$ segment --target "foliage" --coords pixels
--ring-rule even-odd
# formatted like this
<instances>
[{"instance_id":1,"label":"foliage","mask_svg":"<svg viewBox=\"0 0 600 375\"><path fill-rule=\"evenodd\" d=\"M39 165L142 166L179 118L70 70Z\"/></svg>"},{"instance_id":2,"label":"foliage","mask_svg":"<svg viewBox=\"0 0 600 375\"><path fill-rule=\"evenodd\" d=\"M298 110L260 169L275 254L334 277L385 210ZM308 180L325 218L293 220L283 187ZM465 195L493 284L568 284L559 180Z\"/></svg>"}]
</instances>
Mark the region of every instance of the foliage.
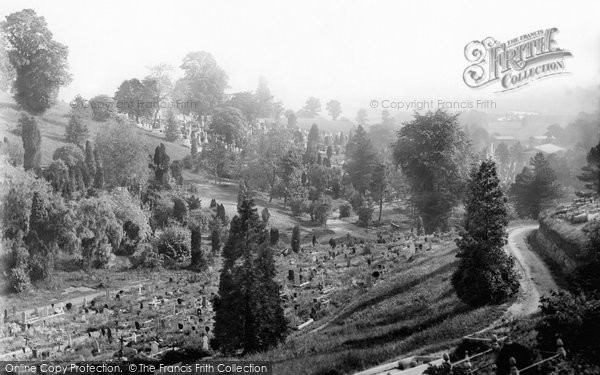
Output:
<instances>
[{"instance_id":1,"label":"foliage","mask_svg":"<svg viewBox=\"0 0 600 375\"><path fill-rule=\"evenodd\" d=\"M191 230L191 262L190 267L195 270L201 270L205 268L207 264L207 261L201 245L201 232L200 228L196 227Z\"/></svg>"},{"instance_id":2,"label":"foliage","mask_svg":"<svg viewBox=\"0 0 600 375\"><path fill-rule=\"evenodd\" d=\"M600 195L600 141L596 146L591 148L586 157L587 165L581 168L583 172L581 175L577 176L579 180L583 181L586 185L585 186L589 189Z\"/></svg>"},{"instance_id":3,"label":"foliage","mask_svg":"<svg viewBox=\"0 0 600 375\"><path fill-rule=\"evenodd\" d=\"M169 110L166 115L165 122L165 139L170 142L175 142L181 138L181 124L177 120L173 111Z\"/></svg>"},{"instance_id":4,"label":"foliage","mask_svg":"<svg viewBox=\"0 0 600 375\"><path fill-rule=\"evenodd\" d=\"M85 142L89 134L88 128L84 121L81 117L74 113L71 114L66 130L65 137L67 142L80 146Z\"/></svg>"},{"instance_id":5,"label":"foliage","mask_svg":"<svg viewBox=\"0 0 600 375\"><path fill-rule=\"evenodd\" d=\"M530 161L531 169L526 167L523 170L515 179L515 183L511 187L510 193L515 202L516 212L522 217L530 217L537 219L541 211L545 208L549 206L554 199L560 196L559 188L556 182L556 176L554 172L551 168L548 161L541 152L535 155Z\"/></svg>"},{"instance_id":6,"label":"foliage","mask_svg":"<svg viewBox=\"0 0 600 375\"><path fill-rule=\"evenodd\" d=\"M223 250L223 268L220 276L218 296L214 300L215 319L214 342L223 353L229 354L241 349L246 353L265 350L276 345L284 339L287 331L287 322L284 316L280 294L280 287L275 280L276 272L272 252L267 244L268 234L264 223L260 219L252 200L244 200L232 222L228 241Z\"/></svg>"},{"instance_id":7,"label":"foliage","mask_svg":"<svg viewBox=\"0 0 600 375\"><path fill-rule=\"evenodd\" d=\"M152 92L152 85L144 85L148 82L142 82L138 79L135 78L123 81L115 93L114 98L116 102L116 108L118 112L127 114L129 118L134 119L138 124L141 118L151 119L153 113L152 106L149 104L153 103ZM154 104L158 106L159 102Z\"/></svg>"},{"instance_id":8,"label":"foliage","mask_svg":"<svg viewBox=\"0 0 600 375\"><path fill-rule=\"evenodd\" d=\"M374 210L374 208L371 201L367 199L363 203L358 209L358 221L360 225L364 226L368 226L370 225L372 221L372 217Z\"/></svg>"},{"instance_id":9,"label":"foliage","mask_svg":"<svg viewBox=\"0 0 600 375\"><path fill-rule=\"evenodd\" d=\"M506 199L500 187L494 161L486 160L481 163L480 167L472 172L466 204L464 231L458 242L460 263L452 278L452 284L459 298L469 305L480 306L490 303L497 304L503 302L517 292L519 287L518 277L514 268L514 259L505 253L503 249L506 236L507 216Z\"/></svg>"},{"instance_id":10,"label":"foliage","mask_svg":"<svg viewBox=\"0 0 600 375\"><path fill-rule=\"evenodd\" d=\"M346 162L344 166L345 170L348 175L353 186L360 194L364 194L366 190L369 190L373 177L373 170L377 162L377 154L371 143L369 136L360 124L355 133L348 142L346 149ZM353 206L356 210L358 207Z\"/></svg>"},{"instance_id":11,"label":"foliage","mask_svg":"<svg viewBox=\"0 0 600 375\"><path fill-rule=\"evenodd\" d=\"M41 145L42 141L41 134L36 121L34 117L30 117L24 114L23 114L19 120L22 131L22 137L24 153L24 159L23 166L26 171L32 169L35 171L39 170L41 161Z\"/></svg>"},{"instance_id":12,"label":"foliage","mask_svg":"<svg viewBox=\"0 0 600 375\"><path fill-rule=\"evenodd\" d=\"M183 162L180 160L176 160L171 163L170 168L171 175L172 177L178 185L183 185Z\"/></svg>"},{"instance_id":13,"label":"foliage","mask_svg":"<svg viewBox=\"0 0 600 375\"><path fill-rule=\"evenodd\" d=\"M131 186L137 184L142 184L146 182L149 174L148 167L148 162L149 148L144 139L138 135L135 129L132 125L120 125L112 122L107 125L97 134L95 144L97 170L101 170L102 177L106 184L110 186ZM97 173L96 178L95 186L101 185L98 180L99 177Z\"/></svg>"},{"instance_id":14,"label":"foliage","mask_svg":"<svg viewBox=\"0 0 600 375\"><path fill-rule=\"evenodd\" d=\"M351 215L352 207L349 203L344 203L339 206L339 217L342 218L348 217Z\"/></svg>"},{"instance_id":15,"label":"foliage","mask_svg":"<svg viewBox=\"0 0 600 375\"><path fill-rule=\"evenodd\" d=\"M173 218L182 224L186 224L188 219L189 207L186 201L182 198L178 197L173 197Z\"/></svg>"},{"instance_id":16,"label":"foliage","mask_svg":"<svg viewBox=\"0 0 600 375\"><path fill-rule=\"evenodd\" d=\"M291 245L292 250L297 254L300 250L300 226L296 224L293 228L292 232Z\"/></svg>"},{"instance_id":17,"label":"foliage","mask_svg":"<svg viewBox=\"0 0 600 375\"><path fill-rule=\"evenodd\" d=\"M305 153L303 157L304 163L308 164L312 164L317 162L317 158L319 141L319 130L317 124L312 124L307 139L307 144Z\"/></svg>"},{"instance_id":18,"label":"foliage","mask_svg":"<svg viewBox=\"0 0 600 375\"><path fill-rule=\"evenodd\" d=\"M215 110L210 127L216 135L220 136L223 141L228 145L234 145L238 147L242 147L245 146L247 134L246 135L247 127L246 120L241 111L236 108L230 107L226 107L224 108L219 108Z\"/></svg>"},{"instance_id":19,"label":"foliage","mask_svg":"<svg viewBox=\"0 0 600 375\"><path fill-rule=\"evenodd\" d=\"M339 117L342 112L340 102L336 100L330 100L326 105L326 109L334 121Z\"/></svg>"},{"instance_id":20,"label":"foliage","mask_svg":"<svg viewBox=\"0 0 600 375\"><path fill-rule=\"evenodd\" d=\"M311 118L316 116L320 111L321 113L321 104L319 99L315 97L310 97L306 100L305 104L302 109L298 112L299 117L307 117Z\"/></svg>"},{"instance_id":21,"label":"foliage","mask_svg":"<svg viewBox=\"0 0 600 375\"><path fill-rule=\"evenodd\" d=\"M311 217L313 221L317 222L321 225L326 225L327 220L332 210L332 203L331 199L327 196L323 196L317 200L312 202L310 206Z\"/></svg>"},{"instance_id":22,"label":"foliage","mask_svg":"<svg viewBox=\"0 0 600 375\"><path fill-rule=\"evenodd\" d=\"M270 245L274 246L275 244L276 246L279 241L279 235L280 237L279 230L276 228L271 228L269 234L270 241Z\"/></svg>"},{"instance_id":23,"label":"foliage","mask_svg":"<svg viewBox=\"0 0 600 375\"><path fill-rule=\"evenodd\" d=\"M115 112L115 107L113 99L107 95L98 95L90 99L89 104L92 110L92 119L100 122L104 122L108 120L112 117Z\"/></svg>"},{"instance_id":24,"label":"foliage","mask_svg":"<svg viewBox=\"0 0 600 375\"><path fill-rule=\"evenodd\" d=\"M170 177L169 173L171 164L169 155L166 153L166 149L163 143L159 143L161 144L155 148L155 154L154 152L153 162L150 166L154 171L156 184L160 187L168 187Z\"/></svg>"},{"instance_id":25,"label":"foliage","mask_svg":"<svg viewBox=\"0 0 600 375\"><path fill-rule=\"evenodd\" d=\"M33 9L24 9L24 10L10 14L1 25L5 37L8 43L8 58L16 74L16 79L13 84L14 99L24 110L32 114L42 114L54 104L60 87L66 85L72 80L68 72L68 47L54 40L51 32L48 28L44 17L38 16Z\"/></svg>"},{"instance_id":26,"label":"foliage","mask_svg":"<svg viewBox=\"0 0 600 375\"><path fill-rule=\"evenodd\" d=\"M179 261L183 261L190 258L191 252L191 236L190 231L186 228L174 225L168 227L158 236L157 243L157 249L159 254L163 255L172 260Z\"/></svg>"},{"instance_id":27,"label":"foliage","mask_svg":"<svg viewBox=\"0 0 600 375\"><path fill-rule=\"evenodd\" d=\"M184 114L188 114L192 112L200 116L212 113L215 108L222 104L224 91L227 86L228 77L224 70L219 66L214 58L210 53L203 51L189 52L184 58L181 67L185 75L175 83L174 96L175 100L185 103L193 103L194 105L184 106L179 110Z\"/></svg>"},{"instance_id":28,"label":"foliage","mask_svg":"<svg viewBox=\"0 0 600 375\"><path fill-rule=\"evenodd\" d=\"M471 162L471 153L468 139L458 123L457 116L448 114L444 110L439 110L434 113L429 112L425 115L415 114L415 119L402 127L398 133L398 138L394 146L394 160L401 168L411 188L413 202L418 212L423 218L426 232L430 233L438 227L445 228L452 208L460 199L466 183Z\"/></svg>"},{"instance_id":29,"label":"foliage","mask_svg":"<svg viewBox=\"0 0 600 375\"><path fill-rule=\"evenodd\" d=\"M261 217L264 223L268 224L269 219L271 215L267 207L265 207L261 212Z\"/></svg>"},{"instance_id":30,"label":"foliage","mask_svg":"<svg viewBox=\"0 0 600 375\"><path fill-rule=\"evenodd\" d=\"M597 338L600 333L600 305L596 299L583 295L574 295L565 291L553 291L550 296L544 296L539 300L543 318L536 327L538 333L537 340L541 350L555 350L557 336L562 339L570 352L580 355L600 365L600 345Z\"/></svg>"}]
</instances>

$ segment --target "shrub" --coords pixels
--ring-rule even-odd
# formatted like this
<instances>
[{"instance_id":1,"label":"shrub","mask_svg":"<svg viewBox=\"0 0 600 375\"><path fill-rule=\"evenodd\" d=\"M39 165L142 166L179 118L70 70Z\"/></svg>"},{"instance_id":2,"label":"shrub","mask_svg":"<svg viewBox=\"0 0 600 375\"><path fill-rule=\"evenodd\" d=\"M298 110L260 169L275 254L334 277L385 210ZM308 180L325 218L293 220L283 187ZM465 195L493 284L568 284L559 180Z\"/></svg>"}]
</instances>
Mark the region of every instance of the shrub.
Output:
<instances>
[{"instance_id":1,"label":"shrub","mask_svg":"<svg viewBox=\"0 0 600 375\"><path fill-rule=\"evenodd\" d=\"M349 217L351 214L352 206L348 203L344 203L339 206L339 217L342 218Z\"/></svg>"},{"instance_id":2,"label":"shrub","mask_svg":"<svg viewBox=\"0 0 600 375\"><path fill-rule=\"evenodd\" d=\"M293 216L299 216L303 214L303 213L307 211L307 204L306 199L305 199L301 197L297 197L290 200L290 208Z\"/></svg>"},{"instance_id":3,"label":"shrub","mask_svg":"<svg viewBox=\"0 0 600 375\"><path fill-rule=\"evenodd\" d=\"M275 245L278 243L279 239L279 230L276 228L271 228L270 231L270 244L274 246Z\"/></svg>"},{"instance_id":4,"label":"shrub","mask_svg":"<svg viewBox=\"0 0 600 375\"><path fill-rule=\"evenodd\" d=\"M268 209L268 208L265 207L261 212L261 217L264 223L268 223L270 217L270 213Z\"/></svg>"},{"instance_id":5,"label":"shrub","mask_svg":"<svg viewBox=\"0 0 600 375\"><path fill-rule=\"evenodd\" d=\"M351 192L350 197L349 195L348 199L353 209L356 213L364 204L365 199L364 198L359 192L353 189Z\"/></svg>"},{"instance_id":6,"label":"shrub","mask_svg":"<svg viewBox=\"0 0 600 375\"><path fill-rule=\"evenodd\" d=\"M206 259L201 246L201 233L200 228L196 227L192 229L191 236L191 268L195 270L201 270L205 268L207 264Z\"/></svg>"},{"instance_id":7,"label":"shrub","mask_svg":"<svg viewBox=\"0 0 600 375\"><path fill-rule=\"evenodd\" d=\"M173 203L170 198L162 196L154 202L152 222L154 228L163 228L167 226L169 222L169 220L173 215Z\"/></svg>"},{"instance_id":8,"label":"shrub","mask_svg":"<svg viewBox=\"0 0 600 375\"><path fill-rule=\"evenodd\" d=\"M187 155L182 159L183 167L186 169L192 169L193 167L193 159L191 155Z\"/></svg>"},{"instance_id":9,"label":"shrub","mask_svg":"<svg viewBox=\"0 0 600 375\"><path fill-rule=\"evenodd\" d=\"M327 196L325 196L316 201L312 202L311 207L312 219L322 225L325 225L328 217L331 212L331 199Z\"/></svg>"},{"instance_id":10,"label":"shrub","mask_svg":"<svg viewBox=\"0 0 600 375\"><path fill-rule=\"evenodd\" d=\"M158 253L176 261L182 261L190 257L191 247L191 238L190 231L186 228L178 226L170 226L165 229L163 233L159 236L157 245Z\"/></svg>"},{"instance_id":11,"label":"shrub","mask_svg":"<svg viewBox=\"0 0 600 375\"><path fill-rule=\"evenodd\" d=\"M556 338L561 337L571 352L580 354L596 363L600 363L600 341L596 338L600 337L600 305L597 300L583 295L576 295L563 291L553 291L550 296L545 296L540 299L540 305L543 317L536 327L538 333L537 340L541 350L556 350Z\"/></svg>"},{"instance_id":12,"label":"shrub","mask_svg":"<svg viewBox=\"0 0 600 375\"><path fill-rule=\"evenodd\" d=\"M114 264L115 256L112 252L112 248L110 244L105 242L100 244L97 248L95 252L95 258L96 262L95 266L98 268L109 268Z\"/></svg>"},{"instance_id":13,"label":"shrub","mask_svg":"<svg viewBox=\"0 0 600 375\"><path fill-rule=\"evenodd\" d=\"M143 245L145 246L141 246L139 250L134 255L135 267L142 268L159 269L163 267L163 262L162 258L154 248L148 244Z\"/></svg>"},{"instance_id":14,"label":"shrub","mask_svg":"<svg viewBox=\"0 0 600 375\"><path fill-rule=\"evenodd\" d=\"M193 195L186 197L186 201L190 210L199 209L201 208L201 199L200 199L194 195Z\"/></svg>"},{"instance_id":15,"label":"shrub","mask_svg":"<svg viewBox=\"0 0 600 375\"><path fill-rule=\"evenodd\" d=\"M22 266L11 269L10 274L10 283L11 287L15 292L20 293L27 291L31 288L31 284L28 271L25 266Z\"/></svg>"},{"instance_id":16,"label":"shrub","mask_svg":"<svg viewBox=\"0 0 600 375\"><path fill-rule=\"evenodd\" d=\"M209 229L212 221L214 220L210 210L204 209L194 209L189 211L187 224L190 229L197 227L204 231Z\"/></svg>"},{"instance_id":17,"label":"shrub","mask_svg":"<svg viewBox=\"0 0 600 375\"><path fill-rule=\"evenodd\" d=\"M300 225L295 225L292 232L291 246L293 251L297 253L300 251Z\"/></svg>"},{"instance_id":18,"label":"shrub","mask_svg":"<svg viewBox=\"0 0 600 375\"><path fill-rule=\"evenodd\" d=\"M360 224L366 226L370 225L372 221L372 217L374 210L374 208L370 205L363 204L358 210L359 225Z\"/></svg>"},{"instance_id":19,"label":"shrub","mask_svg":"<svg viewBox=\"0 0 600 375\"><path fill-rule=\"evenodd\" d=\"M187 222L188 212L189 210L187 202L181 198L177 197L173 198L173 200L174 205L173 206L173 217L182 224L184 224Z\"/></svg>"}]
</instances>

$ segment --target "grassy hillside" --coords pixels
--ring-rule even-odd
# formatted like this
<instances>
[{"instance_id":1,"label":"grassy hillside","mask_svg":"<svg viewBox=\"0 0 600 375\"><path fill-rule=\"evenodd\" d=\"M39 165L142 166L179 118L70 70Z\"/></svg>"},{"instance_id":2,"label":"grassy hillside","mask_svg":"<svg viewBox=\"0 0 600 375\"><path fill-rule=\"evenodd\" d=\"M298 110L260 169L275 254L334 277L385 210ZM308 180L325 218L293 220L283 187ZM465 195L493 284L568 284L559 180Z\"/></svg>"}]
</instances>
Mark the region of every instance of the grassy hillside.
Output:
<instances>
[{"instance_id":1,"label":"grassy hillside","mask_svg":"<svg viewBox=\"0 0 600 375\"><path fill-rule=\"evenodd\" d=\"M49 110L43 115L37 117L38 125L41 131L43 137L42 144L42 164L47 164L51 162L54 150L66 144L65 139L65 130L68 123L70 107L64 103L57 103L54 107ZM21 138L13 132L17 125L21 112L9 95L5 93L0 93L0 139L7 137L10 143L22 144ZM153 150L160 142L164 143L172 160L176 160L181 159L191 152L188 147L175 143L167 142L162 135L136 128L136 130L145 140ZM98 122L88 119L86 122L90 133L89 139L93 141L97 133L101 131L105 123Z\"/></svg>"},{"instance_id":2,"label":"grassy hillside","mask_svg":"<svg viewBox=\"0 0 600 375\"><path fill-rule=\"evenodd\" d=\"M318 374L334 369L340 373L349 373L412 353L425 352L429 353L448 349L460 341L456 339L485 327L501 316L503 307L499 306L474 309L470 308L458 300L450 284L451 275L456 265L455 246L449 242L430 251L414 256L394 266L393 273L383 282L356 298L337 315L324 330L312 333L296 333L276 350L248 358L258 360L270 360L275 362L274 372L278 374Z\"/></svg>"}]
</instances>

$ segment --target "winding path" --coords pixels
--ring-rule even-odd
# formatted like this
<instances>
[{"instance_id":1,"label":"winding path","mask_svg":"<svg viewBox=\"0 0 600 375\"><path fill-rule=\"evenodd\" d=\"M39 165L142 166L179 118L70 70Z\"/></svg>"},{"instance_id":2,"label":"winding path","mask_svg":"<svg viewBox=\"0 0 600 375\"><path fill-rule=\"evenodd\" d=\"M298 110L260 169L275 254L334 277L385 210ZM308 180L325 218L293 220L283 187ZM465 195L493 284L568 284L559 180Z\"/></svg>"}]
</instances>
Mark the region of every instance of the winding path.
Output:
<instances>
[{"instance_id":1,"label":"winding path","mask_svg":"<svg viewBox=\"0 0 600 375\"><path fill-rule=\"evenodd\" d=\"M510 318L522 318L536 313L539 309L539 297L547 294L558 287L550 271L539 255L529 248L526 242L526 238L532 231L537 229L538 225L529 224L527 225L520 225L508 228L508 243L505 249L516 259L516 266L520 276L520 293L516 300L508 309L504 315L503 319ZM426 364L405 370L398 370L398 360L371 368L354 375L421 375L430 364L438 365L442 363L442 359L437 359ZM495 326L496 322L488 328Z\"/></svg>"}]
</instances>

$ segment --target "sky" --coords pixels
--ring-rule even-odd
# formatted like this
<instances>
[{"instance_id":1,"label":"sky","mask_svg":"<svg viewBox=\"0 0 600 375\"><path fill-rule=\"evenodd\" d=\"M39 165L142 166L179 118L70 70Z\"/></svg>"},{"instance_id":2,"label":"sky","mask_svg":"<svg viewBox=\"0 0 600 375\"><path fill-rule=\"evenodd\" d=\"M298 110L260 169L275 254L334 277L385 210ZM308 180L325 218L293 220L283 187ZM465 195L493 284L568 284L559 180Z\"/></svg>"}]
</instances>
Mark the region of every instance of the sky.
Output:
<instances>
[{"instance_id":1,"label":"sky","mask_svg":"<svg viewBox=\"0 0 600 375\"><path fill-rule=\"evenodd\" d=\"M284 103L286 108L299 109L310 95L320 98L324 108L327 101L337 98L342 104L343 115L353 119L358 108L370 108L370 101L471 100L493 100L498 102L498 111L515 110L564 114L597 108L600 79L600 1L548 1L526 2L509 0L500 2L462 1L281 1L126 1L57 1L1 0L0 17L29 7L45 17L56 40L69 47L69 61L73 82L60 90L60 98L68 101L78 94L89 97L99 94L113 94L123 80L146 75L150 66L165 62L178 68L188 51L209 51L229 75L229 93L256 89L260 75L266 76L273 95ZM491 36L502 42L536 30L557 27L560 31L556 38L559 46L572 52L573 57L565 61L570 74L545 79L511 93L495 93L498 88L471 89L464 84L462 74L468 63L464 56L465 44ZM370 116L382 109L370 110Z\"/></svg>"}]
</instances>

